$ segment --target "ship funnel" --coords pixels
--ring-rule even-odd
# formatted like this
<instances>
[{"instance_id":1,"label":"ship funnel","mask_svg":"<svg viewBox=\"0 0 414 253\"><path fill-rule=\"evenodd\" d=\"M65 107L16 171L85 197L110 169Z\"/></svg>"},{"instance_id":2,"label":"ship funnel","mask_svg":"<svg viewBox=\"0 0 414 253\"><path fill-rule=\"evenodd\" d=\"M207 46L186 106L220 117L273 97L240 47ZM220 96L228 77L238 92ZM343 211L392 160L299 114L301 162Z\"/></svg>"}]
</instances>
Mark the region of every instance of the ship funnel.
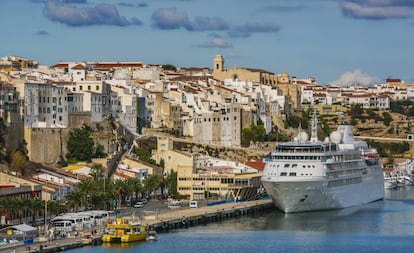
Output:
<instances>
[{"instance_id":1,"label":"ship funnel","mask_svg":"<svg viewBox=\"0 0 414 253\"><path fill-rule=\"evenodd\" d=\"M341 143L347 144L351 144L355 142L355 141L351 126L350 125L345 123L339 126L337 131L338 131L342 137L342 139Z\"/></svg>"}]
</instances>

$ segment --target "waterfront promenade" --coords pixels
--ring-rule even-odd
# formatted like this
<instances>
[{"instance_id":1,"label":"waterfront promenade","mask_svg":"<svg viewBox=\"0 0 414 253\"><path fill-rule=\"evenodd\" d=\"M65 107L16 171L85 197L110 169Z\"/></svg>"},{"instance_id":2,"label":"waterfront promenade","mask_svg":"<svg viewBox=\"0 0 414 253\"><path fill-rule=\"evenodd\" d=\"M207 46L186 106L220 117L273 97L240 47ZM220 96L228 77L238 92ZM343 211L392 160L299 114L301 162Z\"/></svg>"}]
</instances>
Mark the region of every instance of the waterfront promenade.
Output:
<instances>
[{"instance_id":1,"label":"waterfront promenade","mask_svg":"<svg viewBox=\"0 0 414 253\"><path fill-rule=\"evenodd\" d=\"M195 208L181 207L183 208L169 210L166 212L159 213L155 212L147 212L141 217L141 223L151 226L159 231L167 231L171 229L182 227L186 227L203 223L218 221L227 218L236 218L242 215L258 211L273 205L271 200L253 200L255 201L239 202L234 202L211 206L206 206ZM48 242L43 237L35 238L33 243L26 245L21 242L19 243L0 246L0 252L13 252L17 253L38 252L54 252L66 250L73 248L82 247L86 245L90 245L96 237L92 237L91 232L81 232L77 237L69 236L63 239L58 239ZM128 219L132 217L124 217Z\"/></svg>"},{"instance_id":2,"label":"waterfront promenade","mask_svg":"<svg viewBox=\"0 0 414 253\"><path fill-rule=\"evenodd\" d=\"M145 214L142 218L142 222L147 225L153 227L158 230L161 228L172 228L183 225L184 222L186 226L194 224L204 223L230 217L235 217L257 211L267 207L273 206L272 202L269 198L265 200L257 200L242 202L234 202L210 206L205 206L197 208L192 208L174 209L167 212L159 213L160 214L154 212Z\"/></svg>"}]
</instances>

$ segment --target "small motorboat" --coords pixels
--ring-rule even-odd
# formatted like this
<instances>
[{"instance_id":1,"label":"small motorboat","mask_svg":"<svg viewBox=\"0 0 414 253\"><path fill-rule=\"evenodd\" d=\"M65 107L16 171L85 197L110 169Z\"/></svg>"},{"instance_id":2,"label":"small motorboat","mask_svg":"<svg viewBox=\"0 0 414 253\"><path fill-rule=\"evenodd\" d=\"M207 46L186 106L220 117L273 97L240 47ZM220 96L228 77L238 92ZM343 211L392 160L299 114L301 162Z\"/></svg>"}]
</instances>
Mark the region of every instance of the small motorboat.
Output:
<instances>
[{"instance_id":1,"label":"small motorboat","mask_svg":"<svg viewBox=\"0 0 414 253\"><path fill-rule=\"evenodd\" d=\"M158 238L157 232L153 229L150 229L147 233L147 235L146 240L149 241L156 241Z\"/></svg>"}]
</instances>

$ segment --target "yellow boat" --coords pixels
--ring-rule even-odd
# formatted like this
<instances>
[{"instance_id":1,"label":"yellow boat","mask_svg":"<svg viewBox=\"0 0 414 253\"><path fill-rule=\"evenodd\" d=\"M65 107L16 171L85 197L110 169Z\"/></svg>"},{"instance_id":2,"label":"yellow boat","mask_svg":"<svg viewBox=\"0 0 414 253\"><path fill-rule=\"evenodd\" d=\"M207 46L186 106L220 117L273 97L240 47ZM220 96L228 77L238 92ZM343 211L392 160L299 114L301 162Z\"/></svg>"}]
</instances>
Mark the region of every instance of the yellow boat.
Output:
<instances>
[{"instance_id":1,"label":"yellow boat","mask_svg":"<svg viewBox=\"0 0 414 253\"><path fill-rule=\"evenodd\" d=\"M130 221L126 219L122 218L116 218L116 219L107 223L105 231L102 237L102 241L105 243L127 243L136 241L145 240L147 235L146 226L142 225L139 221Z\"/></svg>"}]
</instances>

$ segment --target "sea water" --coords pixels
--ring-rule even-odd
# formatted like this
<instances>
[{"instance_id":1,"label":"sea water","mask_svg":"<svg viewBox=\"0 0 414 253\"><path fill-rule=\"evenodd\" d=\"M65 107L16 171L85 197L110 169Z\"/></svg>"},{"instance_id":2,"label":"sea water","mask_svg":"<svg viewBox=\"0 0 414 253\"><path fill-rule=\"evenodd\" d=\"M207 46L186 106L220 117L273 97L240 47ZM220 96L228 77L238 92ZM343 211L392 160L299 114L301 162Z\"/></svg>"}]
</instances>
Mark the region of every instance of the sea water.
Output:
<instances>
[{"instance_id":1,"label":"sea water","mask_svg":"<svg viewBox=\"0 0 414 253\"><path fill-rule=\"evenodd\" d=\"M399 253L414 252L414 188L406 186L395 190L386 190L386 199L361 206L332 211L312 212L285 214L275 209L255 217L246 217L182 229L172 230L168 233L159 233L158 241L152 242L141 242L118 245L107 245L81 248L69 251L73 253L107 253L111 252L134 253L138 252L153 253L173 252L188 253L242 253L255 252L259 253L270 252L375 252Z\"/></svg>"}]
</instances>

